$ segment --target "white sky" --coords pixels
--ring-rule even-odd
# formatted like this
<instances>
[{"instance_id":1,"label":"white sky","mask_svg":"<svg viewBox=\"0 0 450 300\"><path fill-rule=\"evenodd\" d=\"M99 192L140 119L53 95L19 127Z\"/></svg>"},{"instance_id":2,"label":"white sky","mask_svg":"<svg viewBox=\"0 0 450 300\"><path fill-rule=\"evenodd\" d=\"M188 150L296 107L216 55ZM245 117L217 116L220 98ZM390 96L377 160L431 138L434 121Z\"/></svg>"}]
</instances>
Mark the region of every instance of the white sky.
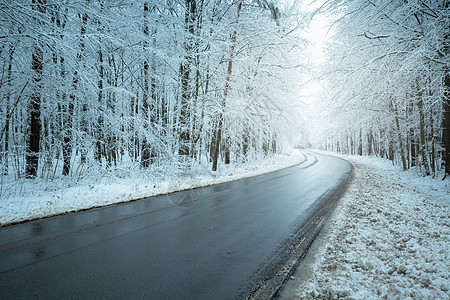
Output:
<instances>
[{"instance_id":1,"label":"white sky","mask_svg":"<svg viewBox=\"0 0 450 300\"><path fill-rule=\"evenodd\" d=\"M310 142L315 145L320 141L325 131L326 125L329 121L324 119L324 115L322 113L323 105L320 101L324 101L327 93L325 83L319 79L320 74L323 70L323 66L326 61L326 57L324 49L328 41L332 35L332 31L330 31L330 25L334 19L325 14L316 14L309 24L309 28L301 35L310 42L305 51L305 65L310 69L304 76L304 80L299 96L301 101L307 104L308 111L306 114L307 119L306 124ZM323 1L318 1L305 7L311 11L320 6Z\"/></svg>"},{"instance_id":2,"label":"white sky","mask_svg":"<svg viewBox=\"0 0 450 300\"><path fill-rule=\"evenodd\" d=\"M311 69L311 73L307 77L307 87L301 92L307 95L301 95L308 97L303 101L310 103L318 100L318 94L322 88L322 87L318 80L314 78L319 75L319 68L325 63L326 57L324 51L326 44L333 33L328 30L331 22L331 18L325 14L316 14L310 22L310 26L303 35L310 43L306 50L307 66ZM306 7L311 10L312 10L320 5L320 3L314 3Z\"/></svg>"}]
</instances>

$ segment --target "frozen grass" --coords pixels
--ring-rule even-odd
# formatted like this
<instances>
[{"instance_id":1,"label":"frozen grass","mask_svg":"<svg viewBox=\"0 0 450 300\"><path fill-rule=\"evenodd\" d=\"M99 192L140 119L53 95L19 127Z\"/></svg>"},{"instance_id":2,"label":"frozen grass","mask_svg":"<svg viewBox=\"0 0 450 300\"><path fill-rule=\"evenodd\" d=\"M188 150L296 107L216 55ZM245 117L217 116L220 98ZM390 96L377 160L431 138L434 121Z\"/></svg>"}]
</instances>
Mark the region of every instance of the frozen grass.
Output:
<instances>
[{"instance_id":1,"label":"frozen grass","mask_svg":"<svg viewBox=\"0 0 450 300\"><path fill-rule=\"evenodd\" d=\"M299 150L293 150L288 154L281 154L266 159L237 166L231 165L221 165L217 172L210 171L210 165L191 166L189 170L179 171L168 169L159 171L152 174L136 170L116 170L88 178L76 183L56 179L52 181L40 179L15 181L11 178L2 178L0 198L0 226L54 215L138 199L203 186L226 182L257 175L273 171L300 163L306 158Z\"/></svg>"},{"instance_id":2,"label":"frozen grass","mask_svg":"<svg viewBox=\"0 0 450 300\"><path fill-rule=\"evenodd\" d=\"M306 281L302 283L298 290L298 299L450 299L450 226L449 218L450 180L435 180L418 176L417 171L401 171L385 160L376 158L344 156L355 165L354 178L332 217L328 233L323 238L323 248L315 256L314 270Z\"/></svg>"}]
</instances>

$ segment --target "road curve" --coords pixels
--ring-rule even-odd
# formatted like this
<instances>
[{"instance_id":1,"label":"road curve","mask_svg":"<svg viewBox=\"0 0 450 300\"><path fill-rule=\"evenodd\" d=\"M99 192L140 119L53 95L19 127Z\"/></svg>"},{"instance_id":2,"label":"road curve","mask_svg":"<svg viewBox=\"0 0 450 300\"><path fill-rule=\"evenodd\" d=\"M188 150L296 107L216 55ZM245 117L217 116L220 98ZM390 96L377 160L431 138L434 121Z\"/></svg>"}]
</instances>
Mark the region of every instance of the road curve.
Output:
<instances>
[{"instance_id":1,"label":"road curve","mask_svg":"<svg viewBox=\"0 0 450 300\"><path fill-rule=\"evenodd\" d=\"M41 299L132 299L235 299L261 294L258 288L277 274L292 254L293 246L304 240L311 226L317 225L333 206L350 178L351 164L338 158L304 151L307 159L304 163L290 168L238 181L82 212L33 221L0 229L0 299L36 298Z\"/></svg>"}]
</instances>

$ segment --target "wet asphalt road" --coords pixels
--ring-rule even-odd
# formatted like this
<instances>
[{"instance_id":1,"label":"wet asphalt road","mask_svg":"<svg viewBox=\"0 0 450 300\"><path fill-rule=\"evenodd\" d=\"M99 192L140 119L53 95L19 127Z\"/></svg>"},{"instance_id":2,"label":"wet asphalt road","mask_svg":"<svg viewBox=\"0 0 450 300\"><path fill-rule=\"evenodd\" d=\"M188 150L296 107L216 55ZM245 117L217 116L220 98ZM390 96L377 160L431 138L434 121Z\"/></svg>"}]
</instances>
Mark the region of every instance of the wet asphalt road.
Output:
<instances>
[{"instance_id":1,"label":"wet asphalt road","mask_svg":"<svg viewBox=\"0 0 450 300\"><path fill-rule=\"evenodd\" d=\"M340 159L318 154L305 152L307 160L298 166L251 178L204 188L146 199L119 205L19 224L0 229L0 299L245 299L258 283L274 274L283 264L289 255L289 250L293 237L313 210L329 197L342 182L348 180L351 170L350 163Z\"/></svg>"}]
</instances>

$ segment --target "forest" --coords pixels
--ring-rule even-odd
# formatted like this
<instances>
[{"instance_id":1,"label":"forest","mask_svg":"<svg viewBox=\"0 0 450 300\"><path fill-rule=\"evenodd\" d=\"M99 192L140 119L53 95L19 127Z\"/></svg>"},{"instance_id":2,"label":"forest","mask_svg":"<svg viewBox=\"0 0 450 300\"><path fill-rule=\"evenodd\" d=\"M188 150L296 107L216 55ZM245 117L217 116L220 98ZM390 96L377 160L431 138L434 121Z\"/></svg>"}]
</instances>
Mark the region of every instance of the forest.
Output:
<instances>
[{"instance_id":1,"label":"forest","mask_svg":"<svg viewBox=\"0 0 450 300\"><path fill-rule=\"evenodd\" d=\"M450 101L449 97L450 81L450 1L442 0L437 1L407 0L403 1L371 0L329 0L320 9L332 15L335 20L332 25L333 34L327 49L327 60L322 75L327 87L326 94L318 108L322 113L321 122L327 124L318 128L317 147L348 154L359 155L374 155L391 160L405 170L416 166L424 176L442 177L450 173Z\"/></svg>"},{"instance_id":2,"label":"forest","mask_svg":"<svg viewBox=\"0 0 450 300\"><path fill-rule=\"evenodd\" d=\"M47 180L65 177L78 181L96 170L147 170L151 173L164 173L167 169L184 170L206 164L215 171L220 164L239 164L279 152L284 144L302 131L298 118L302 109L297 99L301 49L303 44L297 32L302 26L301 16L286 4L282 13L276 4L263 0L242 1L218 0L162 0L146 1L108 0L37 0L9 1L1 0L0 5L0 63L2 68L0 78L0 166L2 174L22 178L43 178Z\"/></svg>"},{"instance_id":3,"label":"forest","mask_svg":"<svg viewBox=\"0 0 450 300\"><path fill-rule=\"evenodd\" d=\"M301 76L308 68L302 55L307 44L300 33L307 29L311 16L302 11L307 1L237 0L81 0L20 0L14 1L0 0L0 172L14 180L69 178L74 182L98 172L145 170L153 174L163 174L168 170L186 171L200 165L215 171L222 164L243 164L282 152L284 145L298 146L311 143L313 147L355 155L374 155L389 159L404 169L418 167L423 175L438 177L450 173L450 128L450 64L449 43L450 25L449 0L325 0L313 14L328 14L332 19L326 59L318 76L325 87L320 99L314 102L314 115L301 100Z\"/></svg>"}]
</instances>

